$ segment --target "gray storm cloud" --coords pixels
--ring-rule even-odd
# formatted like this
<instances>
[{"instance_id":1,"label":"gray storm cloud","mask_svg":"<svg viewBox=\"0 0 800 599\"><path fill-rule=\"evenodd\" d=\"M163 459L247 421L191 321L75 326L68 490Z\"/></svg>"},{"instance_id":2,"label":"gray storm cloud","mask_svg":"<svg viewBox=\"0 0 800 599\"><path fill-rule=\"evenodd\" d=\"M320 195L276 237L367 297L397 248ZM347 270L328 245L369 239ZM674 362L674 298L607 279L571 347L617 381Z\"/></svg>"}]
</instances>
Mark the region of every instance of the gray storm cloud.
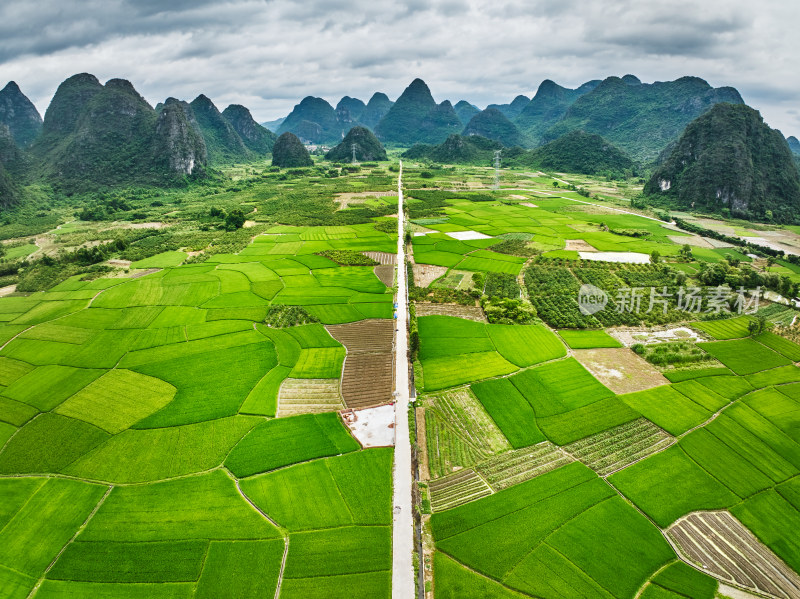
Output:
<instances>
[{"instance_id":1,"label":"gray storm cloud","mask_svg":"<svg viewBox=\"0 0 800 599\"><path fill-rule=\"evenodd\" d=\"M249 106L259 121L285 115L305 95L317 95L334 103L345 94L367 100L375 90L396 97L415 76L425 78L438 101L465 99L480 106L508 101L521 92L530 96L545 77L572 87L590 79L633 73L645 81L666 80L689 74L705 78L714 86L733 85L773 125L787 134L800 134L800 83L794 62L800 43L794 32L800 21L800 4L778 0L765 0L757 5L743 0L673 1L509 0L491 3L463 0L388 2L377 0L231 0L226 2L197 0L40 0L36 2L5 0L0 6L0 81L15 79L43 112L60 81L77 72L88 71L103 79L118 77L129 79L152 104L170 96L190 99L203 92L218 104L239 103Z\"/></svg>"}]
</instances>

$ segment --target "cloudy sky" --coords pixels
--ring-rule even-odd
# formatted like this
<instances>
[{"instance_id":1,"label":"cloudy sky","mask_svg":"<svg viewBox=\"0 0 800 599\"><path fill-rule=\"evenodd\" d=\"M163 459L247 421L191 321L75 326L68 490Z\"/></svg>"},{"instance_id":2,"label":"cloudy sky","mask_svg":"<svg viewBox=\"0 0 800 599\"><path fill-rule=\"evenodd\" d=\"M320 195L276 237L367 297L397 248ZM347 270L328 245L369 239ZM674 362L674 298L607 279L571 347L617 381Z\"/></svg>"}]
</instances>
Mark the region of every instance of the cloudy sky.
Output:
<instances>
[{"instance_id":1,"label":"cloudy sky","mask_svg":"<svg viewBox=\"0 0 800 599\"><path fill-rule=\"evenodd\" d=\"M770 124L788 134L800 135L800 81L796 61L800 51L800 3L789 0L499 0L412 0L404 3L381 0L168 0L1 0L0 5L0 84L15 79L43 113L58 84L72 74L87 71L104 80L114 77L129 79L152 104L171 96L189 100L204 92L222 109L229 103L245 103L260 122L286 115L304 95L322 96L334 105L343 94L367 99L376 90L395 98L415 76L427 81L437 101L466 99L482 107L491 102L506 102L521 92L530 97L545 77L572 88L587 80L631 73L648 82L695 74L715 86L730 85L739 89L747 103L759 109Z\"/></svg>"}]
</instances>

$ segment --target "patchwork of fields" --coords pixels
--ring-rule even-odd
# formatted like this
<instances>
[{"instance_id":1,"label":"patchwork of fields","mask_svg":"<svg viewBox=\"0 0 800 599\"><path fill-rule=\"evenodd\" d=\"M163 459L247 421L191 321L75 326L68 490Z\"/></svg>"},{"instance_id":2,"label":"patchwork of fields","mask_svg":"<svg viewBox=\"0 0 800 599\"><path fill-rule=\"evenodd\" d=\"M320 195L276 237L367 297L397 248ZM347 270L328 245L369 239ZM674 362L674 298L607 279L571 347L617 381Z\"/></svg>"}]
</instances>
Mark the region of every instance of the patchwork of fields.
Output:
<instances>
[{"instance_id":1,"label":"patchwork of fields","mask_svg":"<svg viewBox=\"0 0 800 599\"><path fill-rule=\"evenodd\" d=\"M800 548L793 532L800 521L797 487L800 476L800 367L800 346L772 331L751 337L749 316L693 323L707 341L696 343L705 361L662 369L626 348L600 326L641 324L612 307L610 314L577 318L577 288L588 282L613 291L625 286L672 285L674 274L657 266L586 265L575 261L564 240L580 240L600 251L631 251L676 256L681 235L654 222L627 215L567 209L566 200L535 195L536 204L448 199L441 218L417 221L428 230L413 237L415 263L440 267L442 276L429 287L463 290L464 272L488 295L494 273L515 275L547 324L501 325L464 317L431 293L432 303L417 303L418 346L416 382L422 405L416 409L417 431L422 437L422 506L430 551L425 557L428 597L547 598L582 597L668 599L715 599L719 582L777 597L799 597ZM522 241L553 260L533 260L492 251L499 240ZM725 252L700 248L694 259L717 264ZM626 227L649 232L633 239L609 231ZM691 319L668 308L662 322ZM717 520L697 520L711 509ZM495 241L471 235L470 230L494 237Z\"/></svg>"},{"instance_id":2,"label":"patchwork of fields","mask_svg":"<svg viewBox=\"0 0 800 599\"><path fill-rule=\"evenodd\" d=\"M238 254L216 254L199 263L179 266L186 254L159 255L133 267L160 269L139 278L70 279L47 292L0 299L0 592L3 597L274 597L279 586L281 598L389 597L391 582L391 448L362 449L336 413L357 389L353 381L342 382L343 365L360 352L348 345L346 323L361 321L382 332L381 356L392 350L392 292L369 266L341 266L317 253L330 250L393 252L396 243L372 224L347 227L272 227ZM314 323L276 329L262 323L273 306L300 306ZM387 384L382 384L373 404L391 400L391 368Z\"/></svg>"},{"instance_id":3,"label":"patchwork of fields","mask_svg":"<svg viewBox=\"0 0 800 599\"><path fill-rule=\"evenodd\" d=\"M186 251L168 251L134 263L136 277L72 278L46 292L0 298L0 595L11 597L261 597L370 599L391 596L393 449L386 447L364 449L336 413L392 401L394 240L384 219L370 224L315 226L266 225L242 251L189 258ZM734 250L695 247L691 265L580 263L576 249L678 256L683 234L653 219L577 203L576 191L554 191L552 176L518 174L513 197L503 192L436 195L417 170L408 169L414 272L424 275L413 318L416 435L426 597L716 599L719 581L774 597L800 597L800 367L800 345L774 332L750 335L750 317L691 322L707 341L688 340L706 361L664 369L623 345L602 327L642 324L610 306L594 316L580 315L574 293L587 282L614 291L627 286L673 285L677 271L692 274L732 257L750 262ZM539 314L519 325L493 319L480 293L511 301L528 298ZM651 326L687 318L671 307L648 321ZM452 174L437 172L440 185Z\"/></svg>"}]
</instances>

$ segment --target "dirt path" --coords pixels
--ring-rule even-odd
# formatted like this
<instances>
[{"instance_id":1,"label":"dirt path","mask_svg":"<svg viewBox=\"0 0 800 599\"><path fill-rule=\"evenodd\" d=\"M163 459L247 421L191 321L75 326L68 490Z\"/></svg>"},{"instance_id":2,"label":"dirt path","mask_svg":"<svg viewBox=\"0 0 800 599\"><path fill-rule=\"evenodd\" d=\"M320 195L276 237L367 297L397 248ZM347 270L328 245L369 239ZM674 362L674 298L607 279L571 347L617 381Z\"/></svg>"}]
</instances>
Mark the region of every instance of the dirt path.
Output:
<instances>
[{"instance_id":1,"label":"dirt path","mask_svg":"<svg viewBox=\"0 0 800 599\"><path fill-rule=\"evenodd\" d=\"M393 543L392 599L412 599L415 595L415 583L412 559L414 529L412 505L412 459L408 420L409 398L409 373L407 333L408 300L407 295L407 276L405 261L402 174L402 161L398 177L398 212L397 289L397 331L395 347L396 354L395 419L395 453L393 477Z\"/></svg>"}]
</instances>

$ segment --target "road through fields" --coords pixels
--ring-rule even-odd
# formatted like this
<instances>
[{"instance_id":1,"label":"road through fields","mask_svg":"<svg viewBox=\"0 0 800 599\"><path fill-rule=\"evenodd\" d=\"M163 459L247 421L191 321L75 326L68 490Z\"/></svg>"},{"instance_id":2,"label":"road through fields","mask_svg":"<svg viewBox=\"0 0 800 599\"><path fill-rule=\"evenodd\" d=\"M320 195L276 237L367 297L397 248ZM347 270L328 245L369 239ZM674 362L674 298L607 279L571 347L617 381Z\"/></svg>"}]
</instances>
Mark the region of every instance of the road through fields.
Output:
<instances>
[{"instance_id":1,"label":"road through fields","mask_svg":"<svg viewBox=\"0 0 800 599\"><path fill-rule=\"evenodd\" d=\"M412 469L408 419L409 391L407 341L407 275L405 261L402 177L402 161L398 177L398 218L396 339L395 348L396 381L395 398L395 448L393 482L393 549L392 594L393 599L413 599L415 594L413 564Z\"/></svg>"}]
</instances>

